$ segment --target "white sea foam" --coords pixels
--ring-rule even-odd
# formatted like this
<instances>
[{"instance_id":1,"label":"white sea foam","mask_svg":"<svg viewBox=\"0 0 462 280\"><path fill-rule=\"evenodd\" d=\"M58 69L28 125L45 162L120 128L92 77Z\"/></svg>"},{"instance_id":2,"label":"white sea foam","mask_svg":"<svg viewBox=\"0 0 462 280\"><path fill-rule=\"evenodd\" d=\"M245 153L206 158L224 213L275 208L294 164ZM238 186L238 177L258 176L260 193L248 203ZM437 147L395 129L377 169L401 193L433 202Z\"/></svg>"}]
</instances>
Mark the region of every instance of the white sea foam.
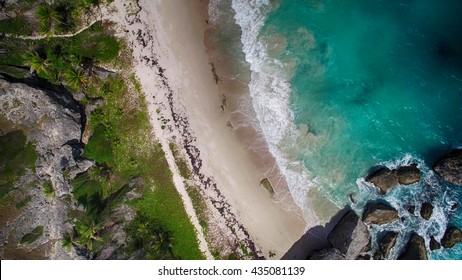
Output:
<instances>
[{"instance_id":1,"label":"white sea foam","mask_svg":"<svg viewBox=\"0 0 462 280\"><path fill-rule=\"evenodd\" d=\"M268 146L288 184L292 196L299 207L304 211L305 219L311 223L317 220L306 203L309 189L316 183L309 179L306 169L293 151L297 151L297 143L299 138L299 132L295 125L293 113L290 109L290 101L291 89L288 74L281 70L280 63L269 57L265 45L259 39L259 34L264 24L266 14L271 8L271 2L267 0L232 0L232 8L234 9L236 22L241 28L242 33L241 38L246 59L251 68L251 81L249 85L252 104L257 116L262 132L266 139Z\"/></svg>"}]
</instances>

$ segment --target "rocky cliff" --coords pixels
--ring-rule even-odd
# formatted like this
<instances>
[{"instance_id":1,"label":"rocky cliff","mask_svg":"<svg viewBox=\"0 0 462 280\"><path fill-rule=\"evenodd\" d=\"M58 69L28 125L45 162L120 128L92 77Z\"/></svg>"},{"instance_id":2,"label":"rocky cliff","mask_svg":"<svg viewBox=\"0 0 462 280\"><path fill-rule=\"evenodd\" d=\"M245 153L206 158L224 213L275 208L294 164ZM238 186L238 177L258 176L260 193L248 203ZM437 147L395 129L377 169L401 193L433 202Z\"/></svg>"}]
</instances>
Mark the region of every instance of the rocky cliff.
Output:
<instances>
[{"instance_id":1,"label":"rocky cliff","mask_svg":"<svg viewBox=\"0 0 462 280\"><path fill-rule=\"evenodd\" d=\"M71 190L66 176L73 176L89 167L91 162L78 160L81 150L80 143L82 132L82 122L83 118L80 108L71 95L64 91L35 88L25 84L9 82L2 78L0 82L0 114L1 124L0 137L16 131L25 135L28 143L32 143L36 153L35 167L26 169L23 175L15 180L2 198L0 229L0 241L3 245L0 250L0 258L17 259L29 258L38 259L46 258L57 259L73 259L78 257L74 249L62 248L61 241L64 233L72 229L72 222L69 217L68 210L72 207Z\"/></svg>"}]
</instances>

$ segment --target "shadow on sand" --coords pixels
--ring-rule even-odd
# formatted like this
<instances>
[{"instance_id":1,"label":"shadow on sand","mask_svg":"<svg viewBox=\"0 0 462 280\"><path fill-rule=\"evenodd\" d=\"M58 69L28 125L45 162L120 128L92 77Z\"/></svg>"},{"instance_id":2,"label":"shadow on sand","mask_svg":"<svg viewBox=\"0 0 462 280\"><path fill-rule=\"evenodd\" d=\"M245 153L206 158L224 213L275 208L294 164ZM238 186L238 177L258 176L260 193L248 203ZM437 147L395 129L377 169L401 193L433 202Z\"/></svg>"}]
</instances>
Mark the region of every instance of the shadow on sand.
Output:
<instances>
[{"instance_id":1,"label":"shadow on sand","mask_svg":"<svg viewBox=\"0 0 462 280\"><path fill-rule=\"evenodd\" d=\"M327 239L327 238L331 231L333 230L340 220L351 208L348 206L343 209L337 212L325 226L316 226L308 230L299 240L295 242L292 246L284 255L281 259L284 260L305 260L313 253L320 250L325 249L331 247Z\"/></svg>"}]
</instances>

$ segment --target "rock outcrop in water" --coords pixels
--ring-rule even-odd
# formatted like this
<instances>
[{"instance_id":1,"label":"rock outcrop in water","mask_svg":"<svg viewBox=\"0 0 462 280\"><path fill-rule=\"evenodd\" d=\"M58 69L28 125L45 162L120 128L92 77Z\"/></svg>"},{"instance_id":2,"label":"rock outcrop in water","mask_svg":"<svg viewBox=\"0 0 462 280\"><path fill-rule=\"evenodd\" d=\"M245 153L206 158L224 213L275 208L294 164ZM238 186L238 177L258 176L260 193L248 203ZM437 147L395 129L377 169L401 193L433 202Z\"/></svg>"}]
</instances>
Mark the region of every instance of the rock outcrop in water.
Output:
<instances>
[{"instance_id":1,"label":"rock outcrop in water","mask_svg":"<svg viewBox=\"0 0 462 280\"><path fill-rule=\"evenodd\" d=\"M433 169L436 173L446 181L454 184L462 186L462 149L457 149L445 155L434 164Z\"/></svg>"},{"instance_id":2,"label":"rock outcrop in water","mask_svg":"<svg viewBox=\"0 0 462 280\"><path fill-rule=\"evenodd\" d=\"M428 259L426 246L425 245L425 241L422 237L415 233L413 233L404 250L399 256L398 259L403 260L426 260Z\"/></svg>"},{"instance_id":3,"label":"rock outcrop in water","mask_svg":"<svg viewBox=\"0 0 462 280\"><path fill-rule=\"evenodd\" d=\"M332 246L340 251L344 255L346 259L356 259L359 255L366 248L369 243L370 236L368 230L366 226L361 220L357 214L353 211L349 211L343 216L339 222L328 236L328 240Z\"/></svg>"},{"instance_id":4,"label":"rock outcrop in water","mask_svg":"<svg viewBox=\"0 0 462 280\"><path fill-rule=\"evenodd\" d=\"M431 236L430 242L429 246L430 244L430 250L432 251L440 249L441 247L440 243L436 240L434 236Z\"/></svg>"},{"instance_id":5,"label":"rock outcrop in water","mask_svg":"<svg viewBox=\"0 0 462 280\"><path fill-rule=\"evenodd\" d=\"M394 232L387 232L384 236L379 243L380 253L381 251L381 258L386 259L388 258L391 251L395 245L398 237L398 233Z\"/></svg>"},{"instance_id":6,"label":"rock outcrop in water","mask_svg":"<svg viewBox=\"0 0 462 280\"><path fill-rule=\"evenodd\" d=\"M368 203L363 215L363 221L367 224L376 224L381 225L390 223L399 220L398 212L393 208L387 205L380 203Z\"/></svg>"},{"instance_id":7,"label":"rock outcrop in water","mask_svg":"<svg viewBox=\"0 0 462 280\"><path fill-rule=\"evenodd\" d=\"M429 203L425 202L426 203L423 203L421 207L420 214L423 219L428 220L431 218L433 211L434 206Z\"/></svg>"},{"instance_id":8,"label":"rock outcrop in water","mask_svg":"<svg viewBox=\"0 0 462 280\"><path fill-rule=\"evenodd\" d=\"M27 137L27 141L34 143L37 156L35 173L32 169L14 183L14 188L8 193L9 201L15 201L16 197L25 195L29 198L20 209L12 210L14 206L1 210L10 209L15 214L1 216L6 220L1 223L0 234L0 242L7 245L2 246L0 253L2 259L6 258L13 259L17 258L24 259L32 258L71 259L78 258L75 250L67 250L61 246L61 239L64 233L72 228L67 213L70 206L68 201L64 198L70 195L70 187L62 171L69 168L74 168L76 173L88 169L91 163L78 162L76 158L80 154L81 122L82 116L78 105L68 93L51 90L37 89L21 83L11 83L0 78L0 116L6 123L1 128L11 131L22 131Z\"/></svg>"},{"instance_id":9,"label":"rock outcrop in water","mask_svg":"<svg viewBox=\"0 0 462 280\"><path fill-rule=\"evenodd\" d=\"M418 169L416 164L412 164L408 166L403 166L396 169L391 170L386 167L382 167L377 170L366 177L366 181L371 183L375 185L380 190L381 194L385 194L391 189L395 187L399 184L404 185L408 185L416 183L420 181L420 170Z\"/></svg>"},{"instance_id":10,"label":"rock outcrop in water","mask_svg":"<svg viewBox=\"0 0 462 280\"><path fill-rule=\"evenodd\" d=\"M450 248L454 247L457 243L462 242L462 232L459 228L455 227L451 227L447 229L441 241L441 245L445 248Z\"/></svg>"}]
</instances>

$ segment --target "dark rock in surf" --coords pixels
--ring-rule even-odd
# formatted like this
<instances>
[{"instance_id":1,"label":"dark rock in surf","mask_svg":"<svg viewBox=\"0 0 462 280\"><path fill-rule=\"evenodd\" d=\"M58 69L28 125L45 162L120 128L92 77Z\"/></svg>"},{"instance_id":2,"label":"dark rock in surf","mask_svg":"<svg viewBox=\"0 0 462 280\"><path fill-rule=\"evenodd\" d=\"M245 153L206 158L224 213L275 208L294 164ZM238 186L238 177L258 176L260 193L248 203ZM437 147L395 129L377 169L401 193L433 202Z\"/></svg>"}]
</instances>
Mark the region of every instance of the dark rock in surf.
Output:
<instances>
[{"instance_id":1,"label":"dark rock in surf","mask_svg":"<svg viewBox=\"0 0 462 280\"><path fill-rule=\"evenodd\" d=\"M445 248L451 248L457 244L457 243L462 242L462 232L459 228L455 227L451 227L447 229L441 241L441 245Z\"/></svg>"},{"instance_id":2,"label":"dark rock in surf","mask_svg":"<svg viewBox=\"0 0 462 280\"><path fill-rule=\"evenodd\" d=\"M410 185L416 183L420 181L420 170L418 169L417 164L410 164L412 165L399 167L396 171L398 177L399 183L399 184L406 185Z\"/></svg>"},{"instance_id":3,"label":"dark rock in surf","mask_svg":"<svg viewBox=\"0 0 462 280\"><path fill-rule=\"evenodd\" d=\"M431 236L430 243L430 250L432 251L440 249L441 247L440 243L433 237L435 236Z\"/></svg>"},{"instance_id":4,"label":"dark rock in surf","mask_svg":"<svg viewBox=\"0 0 462 280\"><path fill-rule=\"evenodd\" d=\"M366 181L367 181L375 185L380 190L381 194L385 194L391 189L395 187L399 184L404 185L408 185L416 183L420 181L420 170L418 169L416 164L412 164L408 166L403 166L396 169L391 170L387 167L383 167L374 172L366 177Z\"/></svg>"},{"instance_id":5,"label":"dark rock in surf","mask_svg":"<svg viewBox=\"0 0 462 280\"><path fill-rule=\"evenodd\" d=\"M415 206L409 206L408 208L408 212L412 215L414 215L415 211Z\"/></svg>"},{"instance_id":6,"label":"dark rock in surf","mask_svg":"<svg viewBox=\"0 0 462 280\"><path fill-rule=\"evenodd\" d=\"M413 233L404 250L399 256L398 259L401 260L426 260L428 259L426 246L425 245L425 241L422 237L415 233Z\"/></svg>"},{"instance_id":7,"label":"dark rock in surf","mask_svg":"<svg viewBox=\"0 0 462 280\"><path fill-rule=\"evenodd\" d=\"M371 183L375 185L375 186L379 188L381 193L384 194L390 189L393 188L398 185L399 180L395 173L387 167L383 167L366 177L366 181Z\"/></svg>"},{"instance_id":8,"label":"dark rock in surf","mask_svg":"<svg viewBox=\"0 0 462 280\"><path fill-rule=\"evenodd\" d=\"M457 149L445 155L434 164L433 169L436 173L446 181L454 184L462 186L462 149Z\"/></svg>"},{"instance_id":9,"label":"dark rock in surf","mask_svg":"<svg viewBox=\"0 0 462 280\"><path fill-rule=\"evenodd\" d=\"M430 203L424 202L421 207L420 214L423 219L428 220L430 219L433 212L433 208L434 208Z\"/></svg>"},{"instance_id":10,"label":"dark rock in surf","mask_svg":"<svg viewBox=\"0 0 462 280\"><path fill-rule=\"evenodd\" d=\"M367 224L376 224L381 225L390 223L399 220L398 211L393 208L384 204L380 203L369 203L366 207L363 216L363 221Z\"/></svg>"},{"instance_id":11,"label":"dark rock in surf","mask_svg":"<svg viewBox=\"0 0 462 280\"><path fill-rule=\"evenodd\" d=\"M386 259L387 259L391 251L395 245L397 240L398 234L399 233L393 232L389 232L385 234L385 235L382 239L379 244L379 247L383 258Z\"/></svg>"}]
</instances>

